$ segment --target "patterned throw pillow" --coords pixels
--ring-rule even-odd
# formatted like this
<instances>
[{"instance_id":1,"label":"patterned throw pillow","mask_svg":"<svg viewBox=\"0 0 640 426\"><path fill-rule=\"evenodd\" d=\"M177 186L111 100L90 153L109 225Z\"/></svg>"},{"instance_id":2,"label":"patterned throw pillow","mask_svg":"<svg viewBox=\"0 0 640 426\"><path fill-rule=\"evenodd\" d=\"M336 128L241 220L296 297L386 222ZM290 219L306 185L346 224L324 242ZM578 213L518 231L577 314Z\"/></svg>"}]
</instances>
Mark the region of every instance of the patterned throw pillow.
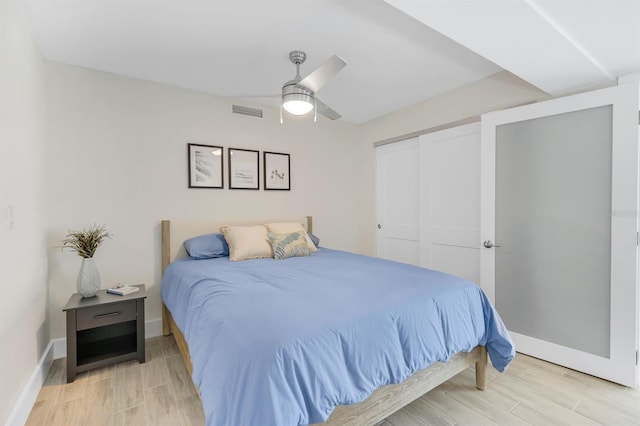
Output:
<instances>
[{"instance_id":1,"label":"patterned throw pillow","mask_svg":"<svg viewBox=\"0 0 640 426\"><path fill-rule=\"evenodd\" d=\"M316 246L307 235L305 230L301 223L295 222L280 222L278 223L271 223L265 224L267 231L272 233L279 234L286 234L291 233L298 232L302 233L311 252L314 253L318 251Z\"/></svg>"},{"instance_id":2,"label":"patterned throw pillow","mask_svg":"<svg viewBox=\"0 0 640 426\"><path fill-rule=\"evenodd\" d=\"M292 257L304 256L308 256L312 253L307 244L307 241L304 234L300 232L294 232L287 234L282 234L268 233L269 240L270 239L275 259L280 260Z\"/></svg>"}]
</instances>

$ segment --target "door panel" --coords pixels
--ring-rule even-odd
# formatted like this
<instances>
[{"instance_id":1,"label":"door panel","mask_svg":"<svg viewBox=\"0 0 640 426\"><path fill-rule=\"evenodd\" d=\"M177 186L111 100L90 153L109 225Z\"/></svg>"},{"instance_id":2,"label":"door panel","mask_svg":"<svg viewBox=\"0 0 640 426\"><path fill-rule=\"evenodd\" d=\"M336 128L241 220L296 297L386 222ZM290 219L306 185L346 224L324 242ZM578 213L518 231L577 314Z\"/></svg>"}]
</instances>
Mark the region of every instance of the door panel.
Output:
<instances>
[{"instance_id":1,"label":"door panel","mask_svg":"<svg viewBox=\"0 0 640 426\"><path fill-rule=\"evenodd\" d=\"M609 357L611 218L607 213L611 204L611 138L612 106L607 105L563 114L497 126L496 143L496 226L495 240L501 247L496 249L495 282L496 304L509 330L604 357Z\"/></svg>"},{"instance_id":2,"label":"door panel","mask_svg":"<svg viewBox=\"0 0 640 426\"><path fill-rule=\"evenodd\" d=\"M412 138L407 140L376 147L376 195L378 228L377 235L377 256L405 263L418 264L418 138Z\"/></svg>"},{"instance_id":3,"label":"door panel","mask_svg":"<svg viewBox=\"0 0 640 426\"><path fill-rule=\"evenodd\" d=\"M474 282L478 282L478 278L480 274L479 249L466 247L434 244L431 249L431 257L432 263L430 268L436 270L443 271Z\"/></svg>"},{"instance_id":4,"label":"door panel","mask_svg":"<svg viewBox=\"0 0 640 426\"><path fill-rule=\"evenodd\" d=\"M633 387L637 384L636 350L637 346L637 278L638 128L637 123L638 87L620 86L489 114L482 117L481 220L482 240L494 241L495 247L481 249L481 284L496 306L512 335L518 351Z\"/></svg>"},{"instance_id":5,"label":"door panel","mask_svg":"<svg viewBox=\"0 0 640 426\"><path fill-rule=\"evenodd\" d=\"M480 123L474 123L420 136L420 212L420 262L422 266L456 275L479 283L480 197Z\"/></svg>"},{"instance_id":6,"label":"door panel","mask_svg":"<svg viewBox=\"0 0 640 426\"><path fill-rule=\"evenodd\" d=\"M379 256L389 260L416 265L418 265L418 242L404 239L386 237L384 243L384 256Z\"/></svg>"}]
</instances>

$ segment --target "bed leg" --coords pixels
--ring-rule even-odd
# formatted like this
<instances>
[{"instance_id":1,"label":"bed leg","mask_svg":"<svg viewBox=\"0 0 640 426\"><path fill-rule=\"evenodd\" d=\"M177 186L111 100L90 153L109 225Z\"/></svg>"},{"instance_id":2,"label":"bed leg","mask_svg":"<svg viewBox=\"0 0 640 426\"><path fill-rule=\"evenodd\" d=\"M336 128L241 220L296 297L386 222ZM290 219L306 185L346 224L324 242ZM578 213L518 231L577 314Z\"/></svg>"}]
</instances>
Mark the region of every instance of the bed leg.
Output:
<instances>
[{"instance_id":1,"label":"bed leg","mask_svg":"<svg viewBox=\"0 0 640 426\"><path fill-rule=\"evenodd\" d=\"M480 390L485 390L487 387L487 377L488 373L487 368L488 361L486 347L482 346L480 348L480 359L476 363L476 387Z\"/></svg>"},{"instance_id":2,"label":"bed leg","mask_svg":"<svg viewBox=\"0 0 640 426\"><path fill-rule=\"evenodd\" d=\"M162 320L163 336L167 336L171 334L170 322L169 321L168 315L168 311L166 307L163 302L162 307Z\"/></svg>"}]
</instances>

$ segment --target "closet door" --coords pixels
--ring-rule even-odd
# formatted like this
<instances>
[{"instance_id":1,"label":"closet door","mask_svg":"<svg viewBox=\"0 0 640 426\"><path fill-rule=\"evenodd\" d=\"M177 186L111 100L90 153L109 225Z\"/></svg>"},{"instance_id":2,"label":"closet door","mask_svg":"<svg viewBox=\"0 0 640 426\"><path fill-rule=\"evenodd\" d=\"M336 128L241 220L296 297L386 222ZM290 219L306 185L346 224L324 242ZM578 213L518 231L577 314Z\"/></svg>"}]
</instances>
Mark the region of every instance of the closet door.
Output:
<instances>
[{"instance_id":1,"label":"closet door","mask_svg":"<svg viewBox=\"0 0 640 426\"><path fill-rule=\"evenodd\" d=\"M478 122L420 136L420 260L421 266L455 275L479 283L480 273L480 123Z\"/></svg>"},{"instance_id":2,"label":"closet door","mask_svg":"<svg viewBox=\"0 0 640 426\"><path fill-rule=\"evenodd\" d=\"M637 308L638 134L638 87L620 86L611 88L488 114L482 117L482 217L481 284L497 308L512 336L518 351L632 387L637 385Z\"/></svg>"},{"instance_id":3,"label":"closet door","mask_svg":"<svg viewBox=\"0 0 640 426\"><path fill-rule=\"evenodd\" d=\"M377 220L377 256L391 260L417 265L419 264L418 240L419 215L418 210L418 138L401 141L376 147L376 198Z\"/></svg>"}]
</instances>

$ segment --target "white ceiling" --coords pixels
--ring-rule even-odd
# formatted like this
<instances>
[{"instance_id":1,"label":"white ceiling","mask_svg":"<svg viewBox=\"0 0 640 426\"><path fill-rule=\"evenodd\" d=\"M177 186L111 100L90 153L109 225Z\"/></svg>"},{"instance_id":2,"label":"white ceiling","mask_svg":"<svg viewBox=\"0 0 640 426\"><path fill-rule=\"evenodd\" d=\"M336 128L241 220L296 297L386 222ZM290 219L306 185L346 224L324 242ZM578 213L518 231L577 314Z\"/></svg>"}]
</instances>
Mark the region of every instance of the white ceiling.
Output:
<instances>
[{"instance_id":1,"label":"white ceiling","mask_svg":"<svg viewBox=\"0 0 640 426\"><path fill-rule=\"evenodd\" d=\"M551 94L560 94L583 88L612 84L616 76L640 71L640 0L359 0L291 0L285 1L207 0L21 0L25 16L45 57L50 60L174 85L224 96L258 95L279 93L281 85L295 75L295 68L288 60L289 50L305 50L309 57L300 72L304 76L335 53L344 58L349 64L318 92L318 97L349 121L363 122L506 69Z\"/></svg>"}]
</instances>

